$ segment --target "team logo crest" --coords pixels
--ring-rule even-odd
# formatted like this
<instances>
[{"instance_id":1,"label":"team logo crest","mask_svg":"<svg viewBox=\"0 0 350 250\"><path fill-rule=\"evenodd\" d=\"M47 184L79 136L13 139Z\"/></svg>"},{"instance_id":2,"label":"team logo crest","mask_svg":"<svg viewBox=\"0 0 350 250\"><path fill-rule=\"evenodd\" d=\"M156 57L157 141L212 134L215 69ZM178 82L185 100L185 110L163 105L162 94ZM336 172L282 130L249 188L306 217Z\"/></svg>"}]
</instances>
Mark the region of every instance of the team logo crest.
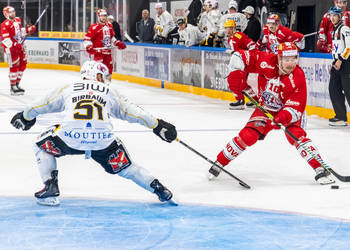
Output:
<instances>
[{"instance_id":1,"label":"team logo crest","mask_svg":"<svg viewBox=\"0 0 350 250\"><path fill-rule=\"evenodd\" d=\"M61 155L62 152L61 151L53 142L54 141L49 140L48 139L45 143L40 146L40 147L48 153L55 156Z\"/></svg>"},{"instance_id":2,"label":"team logo crest","mask_svg":"<svg viewBox=\"0 0 350 250\"><path fill-rule=\"evenodd\" d=\"M122 150L118 149L115 154L110 155L109 159L109 163L111 166L114 172L119 172L127 167L131 165L131 163L126 153Z\"/></svg>"}]
</instances>

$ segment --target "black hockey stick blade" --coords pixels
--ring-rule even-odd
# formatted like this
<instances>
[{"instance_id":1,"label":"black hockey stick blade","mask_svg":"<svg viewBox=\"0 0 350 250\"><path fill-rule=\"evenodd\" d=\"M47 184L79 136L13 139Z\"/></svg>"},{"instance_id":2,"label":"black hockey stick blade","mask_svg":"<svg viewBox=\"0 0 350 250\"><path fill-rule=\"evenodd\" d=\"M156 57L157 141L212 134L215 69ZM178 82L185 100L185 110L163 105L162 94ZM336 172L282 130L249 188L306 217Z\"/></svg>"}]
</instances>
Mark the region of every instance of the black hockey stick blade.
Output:
<instances>
[{"instance_id":1,"label":"black hockey stick blade","mask_svg":"<svg viewBox=\"0 0 350 250\"><path fill-rule=\"evenodd\" d=\"M343 176L334 171L332 168L328 168L329 172L330 172L339 180L343 182L350 182L350 176Z\"/></svg>"},{"instance_id":2,"label":"black hockey stick blade","mask_svg":"<svg viewBox=\"0 0 350 250\"><path fill-rule=\"evenodd\" d=\"M202 154L193 148L182 141L180 139L176 138L176 142L177 141L184 146L190 150L204 159L208 162L215 166L219 168L224 172L234 179L239 182L239 184L245 188L250 189L251 187L246 183L239 178L234 175L228 171L211 160L207 157Z\"/></svg>"}]
</instances>

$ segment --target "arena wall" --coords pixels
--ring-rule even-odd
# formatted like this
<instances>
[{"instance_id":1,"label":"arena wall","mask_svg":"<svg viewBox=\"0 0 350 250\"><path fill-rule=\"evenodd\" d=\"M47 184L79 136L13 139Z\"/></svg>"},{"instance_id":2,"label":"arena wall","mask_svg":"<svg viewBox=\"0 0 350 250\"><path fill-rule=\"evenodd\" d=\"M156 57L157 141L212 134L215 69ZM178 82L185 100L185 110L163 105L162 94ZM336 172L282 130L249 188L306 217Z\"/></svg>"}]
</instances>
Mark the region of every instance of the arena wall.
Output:
<instances>
[{"instance_id":1,"label":"arena wall","mask_svg":"<svg viewBox=\"0 0 350 250\"><path fill-rule=\"evenodd\" d=\"M119 80L195 94L231 101L235 98L228 88L227 82L225 78L229 74L227 66L231 55L225 53L223 48L211 48L199 47L187 48L183 46L127 43L127 50L113 50L114 63L114 72L111 78ZM81 63L89 59L87 54L82 48L82 39L55 39L29 38L26 42L26 50L28 62L27 68L32 68L79 71ZM329 118L334 116L328 92L329 72L332 59L329 54L309 53L301 53L299 63L305 72L308 88L308 99L306 111L308 115L314 114L324 118ZM248 80L252 86L256 88L256 74L250 74ZM0 67L7 67L6 57L0 52Z\"/></svg>"}]
</instances>

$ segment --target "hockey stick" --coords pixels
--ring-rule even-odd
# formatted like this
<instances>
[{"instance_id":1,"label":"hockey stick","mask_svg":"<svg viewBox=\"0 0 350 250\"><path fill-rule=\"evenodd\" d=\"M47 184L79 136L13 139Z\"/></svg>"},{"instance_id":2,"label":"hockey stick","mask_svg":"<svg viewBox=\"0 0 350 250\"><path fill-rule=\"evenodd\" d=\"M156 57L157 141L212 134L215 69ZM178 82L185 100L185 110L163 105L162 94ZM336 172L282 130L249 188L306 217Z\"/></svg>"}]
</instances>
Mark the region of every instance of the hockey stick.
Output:
<instances>
[{"instance_id":1,"label":"hockey stick","mask_svg":"<svg viewBox=\"0 0 350 250\"><path fill-rule=\"evenodd\" d=\"M319 156L315 154L303 143L292 133L283 125L279 123L275 124L279 126L280 126L282 130L286 133L308 153L317 161L318 161L325 170L332 174L339 180L343 182L350 182L350 176L343 176L339 174L336 172L325 163ZM244 91L242 91L243 95L245 96L258 108L269 118L273 121L274 117L273 115L266 110L254 99L248 94Z\"/></svg>"},{"instance_id":2,"label":"hockey stick","mask_svg":"<svg viewBox=\"0 0 350 250\"><path fill-rule=\"evenodd\" d=\"M318 34L317 30L316 32L314 32L307 34L304 35L304 38L311 36L317 35Z\"/></svg>"},{"instance_id":3,"label":"hockey stick","mask_svg":"<svg viewBox=\"0 0 350 250\"><path fill-rule=\"evenodd\" d=\"M204 159L208 162L217 167L220 168L220 169L231 177L238 181L240 185L248 189L252 188L251 187L243 181L220 166L211 160L210 159L199 152L182 141L179 138L174 139L184 146L190 150Z\"/></svg>"},{"instance_id":4,"label":"hockey stick","mask_svg":"<svg viewBox=\"0 0 350 250\"><path fill-rule=\"evenodd\" d=\"M37 25L43 16L46 12L49 6L50 5L46 5L45 8L37 19L35 23L33 24L36 25Z\"/></svg>"},{"instance_id":5,"label":"hockey stick","mask_svg":"<svg viewBox=\"0 0 350 250\"><path fill-rule=\"evenodd\" d=\"M45 8L37 19L35 23L34 24L35 27L39 22L43 16L46 12L49 6L50 5L46 5ZM27 37L27 33L21 42L21 44L23 44Z\"/></svg>"},{"instance_id":6,"label":"hockey stick","mask_svg":"<svg viewBox=\"0 0 350 250\"><path fill-rule=\"evenodd\" d=\"M129 36L127 32L124 32L124 36L129 42L134 43L136 42Z\"/></svg>"}]
</instances>

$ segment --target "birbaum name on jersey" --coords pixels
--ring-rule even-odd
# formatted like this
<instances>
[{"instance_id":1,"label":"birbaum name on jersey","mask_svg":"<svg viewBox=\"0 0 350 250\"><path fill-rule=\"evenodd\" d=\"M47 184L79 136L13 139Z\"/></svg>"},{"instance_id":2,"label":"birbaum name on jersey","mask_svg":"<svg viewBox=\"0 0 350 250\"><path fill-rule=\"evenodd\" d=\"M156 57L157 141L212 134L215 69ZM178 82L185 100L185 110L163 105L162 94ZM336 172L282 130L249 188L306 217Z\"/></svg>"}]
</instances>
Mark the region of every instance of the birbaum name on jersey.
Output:
<instances>
[{"instance_id":1,"label":"birbaum name on jersey","mask_svg":"<svg viewBox=\"0 0 350 250\"><path fill-rule=\"evenodd\" d=\"M94 93L93 91L97 91L105 94L106 95L108 94L109 90L110 89L106 87L101 85L102 84L86 83L75 83L73 86L73 91L84 91L89 90L91 91L87 94L85 94L77 96L73 96L72 99L72 103L75 103L81 100L85 100L87 99L91 100L95 100L101 104L101 105L106 106L106 101L99 95Z\"/></svg>"}]
</instances>

